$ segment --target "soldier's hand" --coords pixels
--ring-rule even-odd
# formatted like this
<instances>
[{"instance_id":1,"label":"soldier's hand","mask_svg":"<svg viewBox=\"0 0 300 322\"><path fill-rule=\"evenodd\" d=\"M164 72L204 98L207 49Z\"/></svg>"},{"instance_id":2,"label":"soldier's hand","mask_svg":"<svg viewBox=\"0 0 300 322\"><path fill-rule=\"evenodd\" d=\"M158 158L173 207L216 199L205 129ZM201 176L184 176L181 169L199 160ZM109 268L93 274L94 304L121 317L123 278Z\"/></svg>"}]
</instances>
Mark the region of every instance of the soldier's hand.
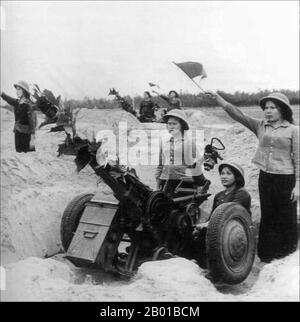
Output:
<instances>
[{"instance_id":1,"label":"soldier's hand","mask_svg":"<svg viewBox=\"0 0 300 322\"><path fill-rule=\"evenodd\" d=\"M221 97L218 93L210 91L206 91L208 92L205 92L206 97L210 99L215 100L220 106L224 107L228 104L230 104L222 97Z\"/></svg>"},{"instance_id":2,"label":"soldier's hand","mask_svg":"<svg viewBox=\"0 0 300 322\"><path fill-rule=\"evenodd\" d=\"M291 200L294 202L300 201L299 200L299 182L298 180L292 192L291 196Z\"/></svg>"}]
</instances>

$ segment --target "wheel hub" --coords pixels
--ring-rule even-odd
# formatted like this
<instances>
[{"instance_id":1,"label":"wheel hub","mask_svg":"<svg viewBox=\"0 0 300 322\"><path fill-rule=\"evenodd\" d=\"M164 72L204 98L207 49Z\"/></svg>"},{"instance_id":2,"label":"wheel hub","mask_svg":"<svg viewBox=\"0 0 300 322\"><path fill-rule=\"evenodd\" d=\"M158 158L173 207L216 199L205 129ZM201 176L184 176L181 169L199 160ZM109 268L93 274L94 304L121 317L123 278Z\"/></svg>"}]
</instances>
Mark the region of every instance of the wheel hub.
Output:
<instances>
[{"instance_id":1,"label":"wheel hub","mask_svg":"<svg viewBox=\"0 0 300 322\"><path fill-rule=\"evenodd\" d=\"M146 209L146 213L149 218L151 223L155 226L160 226L165 223L166 219L167 220L170 213L171 206L171 202L169 198L163 193L159 191L156 191L152 192L147 202Z\"/></svg>"},{"instance_id":2,"label":"wheel hub","mask_svg":"<svg viewBox=\"0 0 300 322\"><path fill-rule=\"evenodd\" d=\"M224 258L227 264L230 268L234 270L238 270L243 263L247 255L248 249L248 238L245 230L242 224L237 220L232 220L228 223L224 229L223 240L223 252Z\"/></svg>"}]
</instances>

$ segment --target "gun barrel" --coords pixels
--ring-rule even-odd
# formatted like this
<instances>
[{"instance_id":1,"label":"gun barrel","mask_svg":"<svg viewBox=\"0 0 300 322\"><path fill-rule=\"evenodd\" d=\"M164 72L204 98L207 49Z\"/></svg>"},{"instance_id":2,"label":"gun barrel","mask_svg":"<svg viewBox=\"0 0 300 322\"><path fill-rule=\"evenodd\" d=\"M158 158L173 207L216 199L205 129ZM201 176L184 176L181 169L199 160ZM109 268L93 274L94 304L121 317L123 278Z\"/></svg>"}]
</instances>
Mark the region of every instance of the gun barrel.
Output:
<instances>
[{"instance_id":1,"label":"gun barrel","mask_svg":"<svg viewBox=\"0 0 300 322\"><path fill-rule=\"evenodd\" d=\"M194 199L206 199L212 194L207 193L203 194L199 193L201 194L187 196L175 198L172 199L175 204L179 203L184 202L190 201Z\"/></svg>"}]
</instances>

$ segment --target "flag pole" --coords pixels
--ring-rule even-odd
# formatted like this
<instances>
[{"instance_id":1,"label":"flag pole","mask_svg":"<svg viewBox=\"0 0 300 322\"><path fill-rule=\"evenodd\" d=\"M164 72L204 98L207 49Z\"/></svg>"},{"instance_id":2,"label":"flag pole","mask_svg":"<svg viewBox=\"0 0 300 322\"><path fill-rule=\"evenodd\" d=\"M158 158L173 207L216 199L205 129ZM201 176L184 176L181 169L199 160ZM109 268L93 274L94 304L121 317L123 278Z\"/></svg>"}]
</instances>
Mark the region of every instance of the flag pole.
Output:
<instances>
[{"instance_id":1,"label":"flag pole","mask_svg":"<svg viewBox=\"0 0 300 322\"><path fill-rule=\"evenodd\" d=\"M204 93L207 93L202 89L204 88L200 88L202 87L192 79L185 71L180 68L188 77L190 79L191 79L194 84ZM173 61L171 62L174 64L179 68L179 66Z\"/></svg>"},{"instance_id":2,"label":"flag pole","mask_svg":"<svg viewBox=\"0 0 300 322\"><path fill-rule=\"evenodd\" d=\"M197 87L201 90L202 90L203 93L206 93L202 87L191 78L189 77Z\"/></svg>"}]
</instances>

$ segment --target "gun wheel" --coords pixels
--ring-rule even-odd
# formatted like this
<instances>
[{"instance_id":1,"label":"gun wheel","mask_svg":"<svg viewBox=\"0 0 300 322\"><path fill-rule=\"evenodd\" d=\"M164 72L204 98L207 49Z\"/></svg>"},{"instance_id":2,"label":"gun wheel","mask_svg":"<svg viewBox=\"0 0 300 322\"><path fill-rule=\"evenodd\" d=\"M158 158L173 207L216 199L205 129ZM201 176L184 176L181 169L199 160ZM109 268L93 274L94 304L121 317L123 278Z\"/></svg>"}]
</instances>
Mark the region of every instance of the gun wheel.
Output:
<instances>
[{"instance_id":1,"label":"gun wheel","mask_svg":"<svg viewBox=\"0 0 300 322\"><path fill-rule=\"evenodd\" d=\"M67 206L64 212L62 217L60 230L62 246L66 252L72 240L74 234L78 226L87 202L91 201L95 194L81 194L73 199Z\"/></svg>"},{"instance_id":2,"label":"gun wheel","mask_svg":"<svg viewBox=\"0 0 300 322\"><path fill-rule=\"evenodd\" d=\"M206 245L208 261L208 265L213 281L230 284L236 284L241 282L246 279L252 269L255 253L255 242L250 215L246 209L237 203L231 202L222 204L216 208L211 217L208 227L206 237Z\"/></svg>"}]
</instances>

